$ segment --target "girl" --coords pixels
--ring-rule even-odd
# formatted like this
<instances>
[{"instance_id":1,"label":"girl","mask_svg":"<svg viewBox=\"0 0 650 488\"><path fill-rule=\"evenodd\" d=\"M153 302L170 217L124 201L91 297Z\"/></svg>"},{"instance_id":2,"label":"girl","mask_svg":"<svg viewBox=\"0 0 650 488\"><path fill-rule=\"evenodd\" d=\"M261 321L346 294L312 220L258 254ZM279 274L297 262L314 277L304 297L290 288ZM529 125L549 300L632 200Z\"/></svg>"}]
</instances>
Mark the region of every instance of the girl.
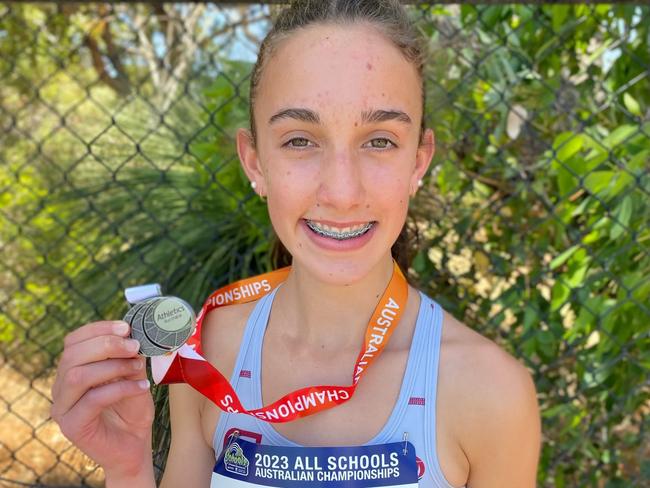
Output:
<instances>
[{"instance_id":1,"label":"girl","mask_svg":"<svg viewBox=\"0 0 650 488\"><path fill-rule=\"evenodd\" d=\"M292 268L284 284L259 301L216 309L204 319L202 341L205 357L229 379L246 408L258 408L290 392L311 385L347 385L371 314L393 277L393 247L404 226L409 200L420 186L434 152L434 133L424 127L423 49L417 36L398 0L304 0L283 11L263 43L251 78L251 129L237 132L237 147L242 166L257 194L266 198L273 228L292 257ZM526 369L494 344L445 313L436 302L409 286L399 322L380 357L368 368L349 402L292 422L272 424L242 413L226 413L183 383L170 386L172 442L161 487L209 487L214 464L234 429L261 444L300 446L359 446L400 441L407 435L419 460L420 487L522 488L534 486L540 439L540 426L534 386ZM127 339L128 325L122 322L96 322L68 334L54 387L52 414L66 436L104 467L107 487L155 486L151 454L151 427L154 410L137 341Z\"/></svg>"}]
</instances>

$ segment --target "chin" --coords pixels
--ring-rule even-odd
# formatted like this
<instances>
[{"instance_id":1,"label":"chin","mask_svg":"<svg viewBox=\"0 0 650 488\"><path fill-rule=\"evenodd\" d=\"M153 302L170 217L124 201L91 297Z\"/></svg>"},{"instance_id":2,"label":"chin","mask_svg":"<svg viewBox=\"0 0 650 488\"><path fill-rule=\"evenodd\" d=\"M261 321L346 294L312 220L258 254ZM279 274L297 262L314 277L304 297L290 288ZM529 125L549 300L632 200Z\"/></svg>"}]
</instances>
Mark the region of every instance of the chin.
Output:
<instances>
[{"instance_id":1,"label":"chin","mask_svg":"<svg viewBox=\"0 0 650 488\"><path fill-rule=\"evenodd\" d=\"M375 273L385 257L378 260L372 260L368 258L371 256L363 255L365 256L355 258L349 257L333 258L324 256L320 259L301 260L300 256L294 257L294 264L310 274L319 281L325 284L336 286L350 286L362 281L371 274Z\"/></svg>"}]
</instances>

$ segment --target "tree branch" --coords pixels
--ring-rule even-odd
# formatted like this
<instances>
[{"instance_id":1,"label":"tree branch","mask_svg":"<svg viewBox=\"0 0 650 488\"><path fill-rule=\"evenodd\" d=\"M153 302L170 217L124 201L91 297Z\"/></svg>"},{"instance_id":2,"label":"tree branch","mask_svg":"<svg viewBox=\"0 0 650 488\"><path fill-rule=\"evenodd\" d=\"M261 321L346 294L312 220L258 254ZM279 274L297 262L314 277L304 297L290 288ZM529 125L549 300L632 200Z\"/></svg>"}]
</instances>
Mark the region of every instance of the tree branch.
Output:
<instances>
[{"instance_id":1,"label":"tree branch","mask_svg":"<svg viewBox=\"0 0 650 488\"><path fill-rule=\"evenodd\" d=\"M86 35L84 39L84 43L90 52L93 66L100 80L106 84L118 94L122 96L127 96L130 92L129 85L119 78L114 78L110 76L107 70L97 41L90 35Z\"/></svg>"}]
</instances>

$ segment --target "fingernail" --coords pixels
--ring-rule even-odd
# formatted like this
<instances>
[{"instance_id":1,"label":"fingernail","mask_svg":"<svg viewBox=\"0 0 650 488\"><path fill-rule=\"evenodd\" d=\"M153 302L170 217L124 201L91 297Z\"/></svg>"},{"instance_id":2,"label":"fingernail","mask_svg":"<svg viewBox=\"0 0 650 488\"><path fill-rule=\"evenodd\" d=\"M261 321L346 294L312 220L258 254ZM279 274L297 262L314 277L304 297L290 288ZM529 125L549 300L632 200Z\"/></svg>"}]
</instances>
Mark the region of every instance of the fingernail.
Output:
<instances>
[{"instance_id":1,"label":"fingernail","mask_svg":"<svg viewBox=\"0 0 650 488\"><path fill-rule=\"evenodd\" d=\"M128 339L126 342L126 346L127 350L133 352L137 352L139 349L140 345L138 341L134 339Z\"/></svg>"},{"instance_id":2,"label":"fingernail","mask_svg":"<svg viewBox=\"0 0 650 488\"><path fill-rule=\"evenodd\" d=\"M139 380L137 383L139 387L140 388L144 390L147 389L149 389L150 385L150 384L149 380L145 380Z\"/></svg>"},{"instance_id":3,"label":"fingernail","mask_svg":"<svg viewBox=\"0 0 650 488\"><path fill-rule=\"evenodd\" d=\"M123 321L118 321L113 323L113 332L118 335L125 335L129 330L129 324Z\"/></svg>"},{"instance_id":4,"label":"fingernail","mask_svg":"<svg viewBox=\"0 0 650 488\"><path fill-rule=\"evenodd\" d=\"M141 370L143 366L143 362L139 359L135 360L132 364L133 365L133 369L137 370Z\"/></svg>"}]
</instances>

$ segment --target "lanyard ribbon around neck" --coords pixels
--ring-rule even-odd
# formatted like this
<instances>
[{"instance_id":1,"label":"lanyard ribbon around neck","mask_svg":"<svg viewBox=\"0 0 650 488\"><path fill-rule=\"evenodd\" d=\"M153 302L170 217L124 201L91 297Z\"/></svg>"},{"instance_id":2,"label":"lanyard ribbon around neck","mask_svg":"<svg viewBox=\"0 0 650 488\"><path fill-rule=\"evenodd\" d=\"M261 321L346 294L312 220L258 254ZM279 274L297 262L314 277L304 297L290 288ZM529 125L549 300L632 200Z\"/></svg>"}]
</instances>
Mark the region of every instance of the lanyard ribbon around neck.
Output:
<instances>
[{"instance_id":1,"label":"lanyard ribbon around neck","mask_svg":"<svg viewBox=\"0 0 650 488\"><path fill-rule=\"evenodd\" d=\"M392 277L376 307L366 329L363 345L355 363L350 385L339 386L325 385L306 387L287 394L273 403L258 409L248 410L242 405L234 389L227 379L203 357L201 345L201 330L204 319L210 311L223 306L250 302L265 296L286 280L291 268L287 267L230 284L213 292L205 302L197 318L197 325L193 334L181 348L167 355L152 357L152 371L155 384L187 383L226 412L248 414L265 421L276 423L287 422L316 413L348 401L353 395L360 379L385 348L404 311L408 295L408 284L398 265L394 262Z\"/></svg>"}]
</instances>

